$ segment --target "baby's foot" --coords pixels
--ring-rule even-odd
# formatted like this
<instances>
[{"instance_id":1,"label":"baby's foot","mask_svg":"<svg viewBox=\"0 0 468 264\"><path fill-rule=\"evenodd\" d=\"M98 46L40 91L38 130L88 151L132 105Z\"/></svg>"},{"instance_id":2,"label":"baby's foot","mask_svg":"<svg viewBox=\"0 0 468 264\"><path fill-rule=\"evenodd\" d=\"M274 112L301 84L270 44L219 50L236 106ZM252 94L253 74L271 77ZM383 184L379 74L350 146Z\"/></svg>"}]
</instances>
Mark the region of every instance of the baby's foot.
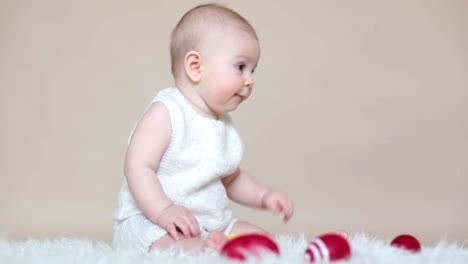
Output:
<instances>
[{"instance_id":1,"label":"baby's foot","mask_svg":"<svg viewBox=\"0 0 468 264\"><path fill-rule=\"evenodd\" d=\"M349 237L349 235L346 231L342 230L338 230L340 231L335 232L336 234L346 239L347 241Z\"/></svg>"},{"instance_id":2,"label":"baby's foot","mask_svg":"<svg viewBox=\"0 0 468 264\"><path fill-rule=\"evenodd\" d=\"M216 251L220 251L221 249L228 240L227 236L222 233L218 231L214 231L210 233L206 241L205 242L206 248L209 249Z\"/></svg>"}]
</instances>

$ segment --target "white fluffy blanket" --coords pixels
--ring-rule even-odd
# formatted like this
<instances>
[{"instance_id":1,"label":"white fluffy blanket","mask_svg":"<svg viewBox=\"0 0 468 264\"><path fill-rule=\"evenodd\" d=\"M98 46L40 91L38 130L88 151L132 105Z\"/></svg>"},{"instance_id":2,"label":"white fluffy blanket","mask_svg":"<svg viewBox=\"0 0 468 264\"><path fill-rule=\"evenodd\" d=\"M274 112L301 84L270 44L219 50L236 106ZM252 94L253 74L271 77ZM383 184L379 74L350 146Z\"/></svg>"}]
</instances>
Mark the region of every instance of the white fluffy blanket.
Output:
<instances>
[{"instance_id":1,"label":"white fluffy blanket","mask_svg":"<svg viewBox=\"0 0 468 264\"><path fill-rule=\"evenodd\" d=\"M120 251L113 248L107 243L67 238L55 240L39 240L17 241L0 240L0 263L4 264L29 263L39 264L46 263L74 263L81 264L96 263L105 264L110 263L114 264L159 263L169 264L174 263L201 263L205 264L216 263L239 263L229 261L214 253L196 256L188 254L178 254L172 251L145 253L140 253L128 251ZM389 246L389 242L370 238L364 234L356 234L350 238L352 253L351 259L345 262L334 262L338 263L357 263L361 264L372 263L403 263L407 264L418 263L429 264L433 263L468 264L468 248L459 245L440 242L433 247L424 247L420 253L412 254ZM258 259L249 259L248 263L307 263L304 257L305 239L283 235L275 237L281 249L281 256L266 255Z\"/></svg>"}]
</instances>

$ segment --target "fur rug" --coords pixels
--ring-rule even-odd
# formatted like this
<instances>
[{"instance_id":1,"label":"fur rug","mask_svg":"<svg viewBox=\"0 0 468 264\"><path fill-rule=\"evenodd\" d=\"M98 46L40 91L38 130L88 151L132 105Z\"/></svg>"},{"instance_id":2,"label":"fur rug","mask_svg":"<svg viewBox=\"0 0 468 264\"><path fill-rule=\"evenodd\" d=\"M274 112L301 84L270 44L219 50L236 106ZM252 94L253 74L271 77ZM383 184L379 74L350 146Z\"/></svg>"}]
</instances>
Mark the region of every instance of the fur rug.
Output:
<instances>
[{"instance_id":1,"label":"fur rug","mask_svg":"<svg viewBox=\"0 0 468 264\"><path fill-rule=\"evenodd\" d=\"M216 263L239 263L229 261L215 253L205 254L196 256L188 254L178 254L173 251L163 251L148 253L140 253L129 251L121 251L114 249L107 243L69 238L64 238L56 240L36 240L18 241L0 240L0 263L8 264L31 263L37 264L54 263L77 263L81 264L96 263L105 264L110 263L114 264L141 263L163 263L167 264L178 263L201 263L205 264ZM373 239L364 234L356 234L350 238L352 250L352 257L347 261L334 263L357 263L361 264L372 263L398 263L413 264L420 263L429 264L433 263L468 264L468 249L461 245L451 244L442 241L433 247L423 247L422 251L416 254L411 254L390 246L388 241ZM281 256L265 255L258 259L249 259L248 263L307 263L304 256L304 251L306 243L304 237L294 237L282 235L275 238L281 249Z\"/></svg>"}]
</instances>

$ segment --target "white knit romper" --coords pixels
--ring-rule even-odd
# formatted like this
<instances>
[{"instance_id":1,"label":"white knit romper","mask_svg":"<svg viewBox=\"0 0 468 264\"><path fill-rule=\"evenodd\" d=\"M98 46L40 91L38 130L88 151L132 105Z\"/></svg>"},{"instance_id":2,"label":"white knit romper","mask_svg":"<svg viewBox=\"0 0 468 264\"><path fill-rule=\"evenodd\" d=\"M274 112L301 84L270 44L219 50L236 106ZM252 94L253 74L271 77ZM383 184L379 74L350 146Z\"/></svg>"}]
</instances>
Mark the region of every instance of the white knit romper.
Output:
<instances>
[{"instance_id":1,"label":"white knit romper","mask_svg":"<svg viewBox=\"0 0 468 264\"><path fill-rule=\"evenodd\" d=\"M202 238L206 239L209 232L214 230L223 231L227 234L235 221L232 217L232 211L228 208L229 200L221 180L222 177L232 174L238 167L243 155L243 146L237 131L228 115L223 115L217 120L205 117L196 112L191 104L177 88L166 88L158 93L148 108L155 102L162 102L168 110L170 116L172 131L171 141L163 156L158 169L156 173L167 196L176 204L188 208L196 218L200 226ZM131 195L126 179L125 177L119 195L118 205L114 217L114 235L113 244L118 247L147 251L152 243L168 233L165 230L147 219ZM128 141L131 141L132 132Z\"/></svg>"}]
</instances>

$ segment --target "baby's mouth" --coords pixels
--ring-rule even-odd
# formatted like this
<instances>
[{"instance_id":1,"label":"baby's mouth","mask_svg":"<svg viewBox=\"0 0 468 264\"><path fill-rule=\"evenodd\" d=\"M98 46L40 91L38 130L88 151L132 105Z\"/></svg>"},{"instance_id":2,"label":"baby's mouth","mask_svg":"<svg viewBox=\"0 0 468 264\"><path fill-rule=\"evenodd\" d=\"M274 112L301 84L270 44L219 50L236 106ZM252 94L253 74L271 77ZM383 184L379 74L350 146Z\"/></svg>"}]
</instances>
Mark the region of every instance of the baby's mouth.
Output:
<instances>
[{"instance_id":1,"label":"baby's mouth","mask_svg":"<svg viewBox=\"0 0 468 264\"><path fill-rule=\"evenodd\" d=\"M241 101L244 101L247 97L248 96L239 95L241 94L236 94L235 96L240 98Z\"/></svg>"}]
</instances>

